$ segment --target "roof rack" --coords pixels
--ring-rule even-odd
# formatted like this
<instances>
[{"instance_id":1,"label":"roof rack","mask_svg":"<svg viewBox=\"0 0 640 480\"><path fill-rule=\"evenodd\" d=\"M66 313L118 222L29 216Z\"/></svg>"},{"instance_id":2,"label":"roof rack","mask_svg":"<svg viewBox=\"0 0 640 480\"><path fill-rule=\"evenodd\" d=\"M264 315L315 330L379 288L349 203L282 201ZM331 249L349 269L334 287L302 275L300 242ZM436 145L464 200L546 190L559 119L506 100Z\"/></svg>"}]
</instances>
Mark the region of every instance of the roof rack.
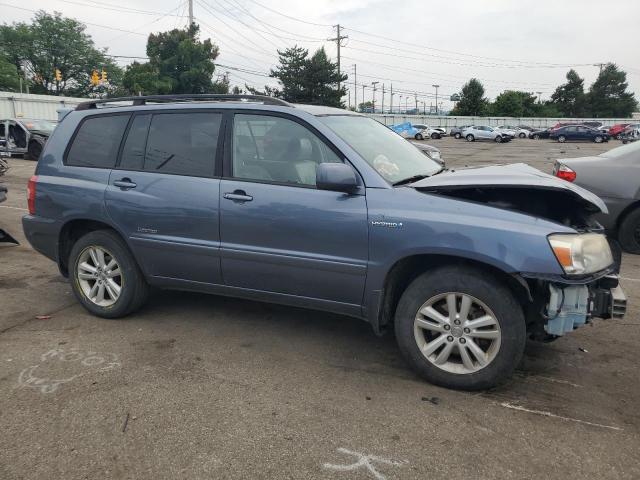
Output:
<instances>
[{"instance_id":1,"label":"roof rack","mask_svg":"<svg viewBox=\"0 0 640 480\"><path fill-rule=\"evenodd\" d=\"M76 110L86 110L98 108L98 105L105 105L110 103L131 102L133 106L141 106L150 103L170 103L193 102L201 101L205 102L220 101L248 101L259 102L267 105L288 106L292 106L290 103L278 98L260 95L254 95L212 94L177 94L175 95L160 95L138 96L120 97L104 99L99 99L83 102L77 105Z\"/></svg>"}]
</instances>

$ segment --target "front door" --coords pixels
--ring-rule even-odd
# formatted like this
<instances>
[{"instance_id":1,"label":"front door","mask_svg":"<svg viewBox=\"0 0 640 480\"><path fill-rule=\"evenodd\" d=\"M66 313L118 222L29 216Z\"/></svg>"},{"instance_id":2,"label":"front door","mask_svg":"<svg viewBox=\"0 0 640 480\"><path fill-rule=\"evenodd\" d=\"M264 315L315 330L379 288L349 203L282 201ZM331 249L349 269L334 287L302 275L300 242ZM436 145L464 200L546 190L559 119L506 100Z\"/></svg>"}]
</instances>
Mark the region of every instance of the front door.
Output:
<instances>
[{"instance_id":1,"label":"front door","mask_svg":"<svg viewBox=\"0 0 640 480\"><path fill-rule=\"evenodd\" d=\"M118 165L111 173L105 196L108 213L116 225L128 238L136 257L147 275L166 281L178 280L202 283L221 283L219 249L219 194L220 180L214 176L222 114L214 112L138 114L131 120Z\"/></svg>"},{"instance_id":2,"label":"front door","mask_svg":"<svg viewBox=\"0 0 640 480\"><path fill-rule=\"evenodd\" d=\"M226 168L228 176L222 180L220 191L222 270L225 284L234 287L361 306L368 258L368 233L366 199L363 192L353 195L316 189L315 167L320 163L345 161L317 133L294 119L266 114L238 114L234 117Z\"/></svg>"}]
</instances>

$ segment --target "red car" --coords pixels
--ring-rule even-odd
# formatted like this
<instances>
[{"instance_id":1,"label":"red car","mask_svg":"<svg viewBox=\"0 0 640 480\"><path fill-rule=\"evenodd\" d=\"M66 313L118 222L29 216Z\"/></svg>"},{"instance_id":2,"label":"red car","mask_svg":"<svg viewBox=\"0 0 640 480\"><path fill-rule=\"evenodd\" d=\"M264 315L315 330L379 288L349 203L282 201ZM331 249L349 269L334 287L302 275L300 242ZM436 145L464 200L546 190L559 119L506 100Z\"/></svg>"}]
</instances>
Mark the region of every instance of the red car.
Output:
<instances>
[{"instance_id":1,"label":"red car","mask_svg":"<svg viewBox=\"0 0 640 480\"><path fill-rule=\"evenodd\" d=\"M616 124L611 127L608 131L609 135L613 138L620 139L619 137L627 126L631 124L627 123L622 123L620 124Z\"/></svg>"}]
</instances>

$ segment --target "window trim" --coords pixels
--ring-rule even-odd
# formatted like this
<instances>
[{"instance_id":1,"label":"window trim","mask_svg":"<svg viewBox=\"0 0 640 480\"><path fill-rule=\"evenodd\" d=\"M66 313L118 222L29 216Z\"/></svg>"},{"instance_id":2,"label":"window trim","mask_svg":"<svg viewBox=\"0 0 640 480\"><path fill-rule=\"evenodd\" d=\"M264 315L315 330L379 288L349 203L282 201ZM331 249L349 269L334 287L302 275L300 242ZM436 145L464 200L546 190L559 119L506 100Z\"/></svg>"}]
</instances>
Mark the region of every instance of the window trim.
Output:
<instances>
[{"instance_id":1,"label":"window trim","mask_svg":"<svg viewBox=\"0 0 640 480\"><path fill-rule=\"evenodd\" d=\"M228 113L227 133L225 137L225 150L223 160L223 171L222 179L242 182L264 184L318 190L317 185L296 184L296 183L235 177L233 174L233 137L236 115L253 115L277 117L283 118L297 123L311 132L344 163L350 166L355 172L360 187L364 187L364 181L360 173L350 161L345 154L341 151L331 142L315 127L306 121L294 115L282 112L247 109L231 109Z\"/></svg>"},{"instance_id":2,"label":"window trim","mask_svg":"<svg viewBox=\"0 0 640 480\"><path fill-rule=\"evenodd\" d=\"M96 115L88 115L81 119L66 146L63 155L63 165L68 167L81 168L88 168L106 170L112 170L118 162L120 151L122 147L129 124L134 113L130 111L126 111L124 112L113 112L103 113ZM68 163L68 155L73 145L80 130L86 121L93 119L114 116L124 116L126 115L130 116L129 117L119 144L116 155L116 159L113 166L107 167L84 165L74 165Z\"/></svg>"},{"instance_id":3,"label":"window trim","mask_svg":"<svg viewBox=\"0 0 640 480\"><path fill-rule=\"evenodd\" d=\"M119 150L116 165L111 169L121 171L127 171L145 173L152 173L166 175L172 175L184 177L203 178L210 178L217 179L221 178L219 165L222 163L225 133L227 112L226 109L168 109L164 110L159 110L132 112L131 118L125 130ZM150 171L144 169L144 161L142 169L133 169L121 168L122 155L127 138L135 116L146 115L150 115L151 119L147 128L147 132L145 140L145 159L148 142L148 137L151 125L153 121L153 116L157 115L174 114L192 114L197 113L213 113L220 114L220 123L216 148L216 153L213 159L213 170L211 175L189 175L171 172Z\"/></svg>"}]
</instances>

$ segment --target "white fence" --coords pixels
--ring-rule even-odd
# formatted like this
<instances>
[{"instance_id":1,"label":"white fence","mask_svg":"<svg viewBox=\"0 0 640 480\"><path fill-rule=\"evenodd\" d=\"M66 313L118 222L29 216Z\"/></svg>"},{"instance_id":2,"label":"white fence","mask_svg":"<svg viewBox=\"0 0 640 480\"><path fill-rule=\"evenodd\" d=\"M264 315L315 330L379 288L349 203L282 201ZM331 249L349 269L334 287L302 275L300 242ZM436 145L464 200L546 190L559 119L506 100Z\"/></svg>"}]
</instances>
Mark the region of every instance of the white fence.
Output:
<instances>
[{"instance_id":1,"label":"white fence","mask_svg":"<svg viewBox=\"0 0 640 480\"><path fill-rule=\"evenodd\" d=\"M630 119L615 118L607 119L592 119L542 118L482 117L469 117L391 114L367 114L370 116L387 125L408 122L448 128L455 126L472 125L471 124L496 126L503 125L527 125L533 127L549 127L554 125L558 122L576 122L592 120L600 121L604 125L609 126L619 123L628 123L634 121ZM63 108L74 108L77 104L87 100L82 98L52 96L46 95L23 94L10 92L0 92L0 118L24 117L22 118L57 120L57 110Z\"/></svg>"},{"instance_id":2,"label":"white fence","mask_svg":"<svg viewBox=\"0 0 640 480\"><path fill-rule=\"evenodd\" d=\"M5 118L25 118L43 120L58 120L57 110L63 108L75 108L76 105L88 99L69 97L29 94L25 94L10 92L0 92L0 119Z\"/></svg>"}]
</instances>

